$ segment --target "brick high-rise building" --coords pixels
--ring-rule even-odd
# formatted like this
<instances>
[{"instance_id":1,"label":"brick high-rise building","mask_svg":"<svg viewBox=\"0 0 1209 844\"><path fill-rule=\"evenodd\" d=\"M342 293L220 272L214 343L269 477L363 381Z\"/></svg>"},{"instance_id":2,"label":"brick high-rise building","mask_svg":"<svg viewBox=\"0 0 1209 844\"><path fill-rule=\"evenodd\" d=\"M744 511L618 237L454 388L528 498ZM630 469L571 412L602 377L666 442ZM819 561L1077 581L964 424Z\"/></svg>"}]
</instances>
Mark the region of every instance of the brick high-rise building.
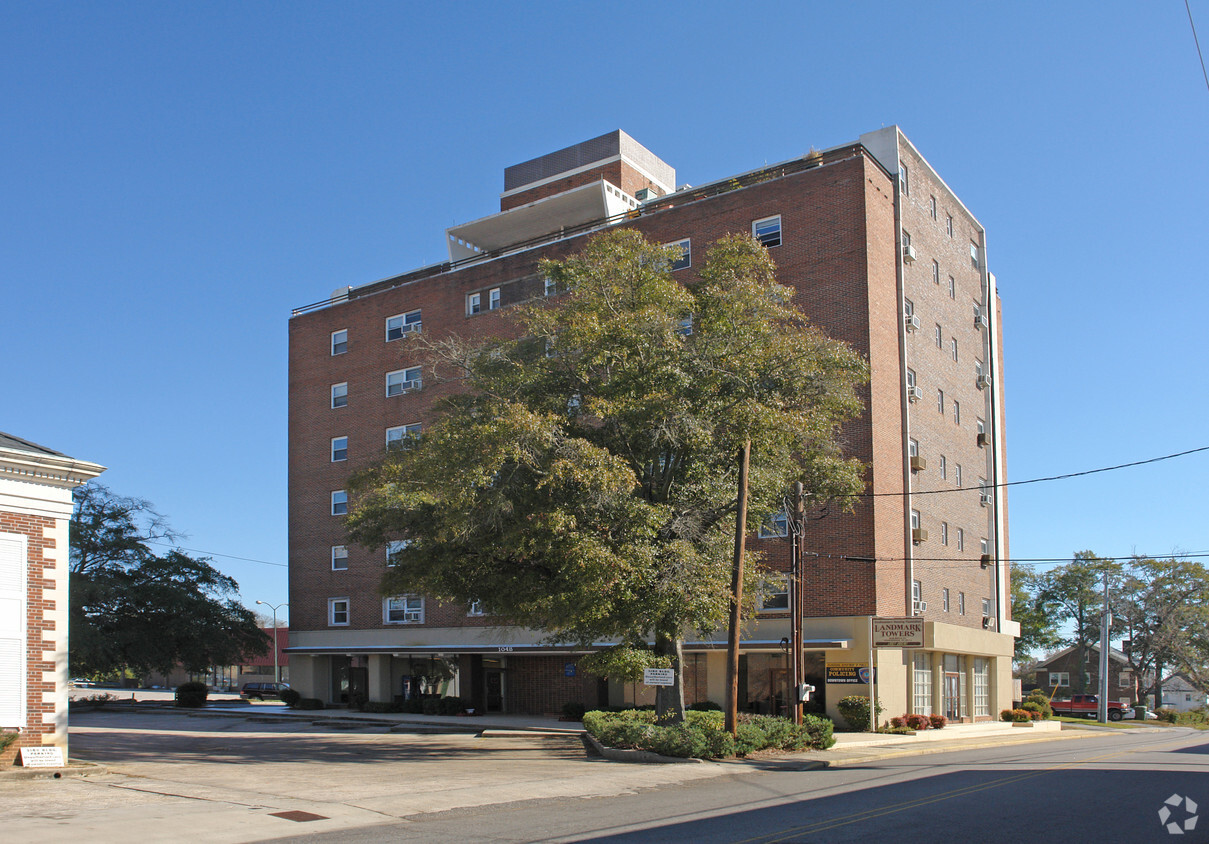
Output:
<instances>
[{"instance_id":1,"label":"brick high-rise building","mask_svg":"<svg viewBox=\"0 0 1209 844\"><path fill-rule=\"evenodd\" d=\"M1000 311L994 276L988 272L985 230L897 127L888 127L837 147L700 186L676 188L674 170L623 132L614 132L506 169L499 213L447 230L450 261L364 285L339 289L331 299L296 310L290 323L289 519L292 683L306 694L337 703L353 693L384 701L433 686L438 659L455 670L438 684L486 711L556 712L570 700L592 705L644 699L648 689L584 678L575 667L575 650L542 645L540 633L501 625L473 607L443 605L417 594L383 598L377 591L388 555L348 544L342 526L349 472L380 455L389 442L421 431L434 401L448 386L424 385L418 360L408 360L396 340L413 331L474 337L507 330L500 317L510 306L545 294L537 260L572 255L592 234L613 226L633 227L655 242L681 244L684 254L674 274L687 282L710 244L726 233L749 232L770 250L781 282L796 289L796 304L820 327L868 357L871 373L865 413L845 428L848 452L868 464L868 494L853 512L810 522L806 544L804 622L807 674L832 715L840 696L869 693L861 667L875 662L877 694L887 713L934 712L965 720L991 718L1011 701L1011 660L1017 625L1009 619ZM774 712L784 705L787 666L780 640L790 632L785 600L773 590L744 634L740 695L745 708ZM688 700L724 700L724 631L710 639L687 642L684 672ZM922 642L911 648L870 647L872 617L923 618ZM774 566L787 567L790 551L774 527L756 540Z\"/></svg>"}]
</instances>

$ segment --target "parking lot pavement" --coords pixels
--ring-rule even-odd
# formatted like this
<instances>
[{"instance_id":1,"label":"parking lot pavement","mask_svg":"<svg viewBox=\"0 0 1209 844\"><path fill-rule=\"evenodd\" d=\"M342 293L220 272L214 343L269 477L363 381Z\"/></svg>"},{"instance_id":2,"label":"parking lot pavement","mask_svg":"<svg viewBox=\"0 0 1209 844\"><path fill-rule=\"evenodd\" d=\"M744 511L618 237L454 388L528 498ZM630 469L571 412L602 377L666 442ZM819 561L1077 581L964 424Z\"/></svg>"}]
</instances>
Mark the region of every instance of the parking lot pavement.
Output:
<instances>
[{"instance_id":1,"label":"parking lot pavement","mask_svg":"<svg viewBox=\"0 0 1209 844\"><path fill-rule=\"evenodd\" d=\"M57 780L0 778L0 805L4 806L3 830L6 840L125 842L136 836L153 841L186 836L199 841L234 842L351 828L396 821L415 814L549 797L600 797L731 773L726 764L620 765L586 756L578 735L517 734L482 737L467 733L421 734L390 732L387 724L354 733L300 719L277 723L256 723L240 718L102 710L71 715L71 757L99 764L102 772ZM298 811L320 819L298 821Z\"/></svg>"}]
</instances>

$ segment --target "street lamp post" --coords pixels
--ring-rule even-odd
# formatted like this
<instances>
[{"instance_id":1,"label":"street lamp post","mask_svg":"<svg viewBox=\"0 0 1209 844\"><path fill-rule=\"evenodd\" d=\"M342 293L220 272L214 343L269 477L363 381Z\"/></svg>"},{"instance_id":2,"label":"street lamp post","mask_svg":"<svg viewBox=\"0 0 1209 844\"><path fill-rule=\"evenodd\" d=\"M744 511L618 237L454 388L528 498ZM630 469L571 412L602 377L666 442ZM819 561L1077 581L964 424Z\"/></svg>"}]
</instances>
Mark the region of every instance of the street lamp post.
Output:
<instances>
[{"instance_id":1,"label":"street lamp post","mask_svg":"<svg viewBox=\"0 0 1209 844\"><path fill-rule=\"evenodd\" d=\"M282 607L289 607L288 603L273 605L267 602L257 600L255 604L268 606L272 609L273 617L274 669L274 683L280 682L279 657L277 626L277 610Z\"/></svg>"}]
</instances>

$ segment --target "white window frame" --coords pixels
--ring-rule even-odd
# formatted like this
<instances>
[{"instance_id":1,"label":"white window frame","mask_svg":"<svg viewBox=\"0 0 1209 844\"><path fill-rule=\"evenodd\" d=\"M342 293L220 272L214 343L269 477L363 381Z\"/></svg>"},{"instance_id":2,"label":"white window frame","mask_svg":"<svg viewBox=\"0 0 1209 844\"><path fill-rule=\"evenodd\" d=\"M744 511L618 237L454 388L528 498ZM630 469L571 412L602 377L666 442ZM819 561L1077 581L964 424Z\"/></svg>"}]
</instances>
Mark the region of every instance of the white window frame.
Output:
<instances>
[{"instance_id":1,"label":"white window frame","mask_svg":"<svg viewBox=\"0 0 1209 844\"><path fill-rule=\"evenodd\" d=\"M988 538L982 537L980 540L980 553L988 555L990 554L990 543Z\"/></svg>"},{"instance_id":2,"label":"white window frame","mask_svg":"<svg viewBox=\"0 0 1209 844\"><path fill-rule=\"evenodd\" d=\"M483 607L483 602L480 600L474 600L469 603L467 613L467 617L482 617L487 614Z\"/></svg>"},{"instance_id":3,"label":"white window frame","mask_svg":"<svg viewBox=\"0 0 1209 844\"><path fill-rule=\"evenodd\" d=\"M928 715L932 714L933 681L931 654L926 652L915 652L912 668L913 679L912 688L912 710L914 714Z\"/></svg>"},{"instance_id":4,"label":"white window frame","mask_svg":"<svg viewBox=\"0 0 1209 844\"><path fill-rule=\"evenodd\" d=\"M945 409L944 393L943 389L937 389L937 406L939 414L944 415Z\"/></svg>"},{"instance_id":5,"label":"white window frame","mask_svg":"<svg viewBox=\"0 0 1209 844\"><path fill-rule=\"evenodd\" d=\"M939 474L942 479L947 479L947 459L945 455L941 454L939 457Z\"/></svg>"},{"instance_id":6,"label":"white window frame","mask_svg":"<svg viewBox=\"0 0 1209 844\"><path fill-rule=\"evenodd\" d=\"M948 292L951 299L956 299L956 281L954 276L950 275L949 277Z\"/></svg>"},{"instance_id":7,"label":"white window frame","mask_svg":"<svg viewBox=\"0 0 1209 844\"><path fill-rule=\"evenodd\" d=\"M404 550L412 544L412 540L405 539L403 540L396 540L388 541L385 551L386 555L386 564L389 568L394 565L392 559L394 555Z\"/></svg>"},{"instance_id":8,"label":"white window frame","mask_svg":"<svg viewBox=\"0 0 1209 844\"><path fill-rule=\"evenodd\" d=\"M950 612L950 590L947 586L942 589L942 609L945 613Z\"/></svg>"},{"instance_id":9,"label":"white window frame","mask_svg":"<svg viewBox=\"0 0 1209 844\"><path fill-rule=\"evenodd\" d=\"M958 551L964 551L964 529L960 527L956 529L956 546Z\"/></svg>"},{"instance_id":10,"label":"white window frame","mask_svg":"<svg viewBox=\"0 0 1209 844\"><path fill-rule=\"evenodd\" d=\"M331 547L331 571L346 571L348 568L348 551L346 545L335 545Z\"/></svg>"},{"instance_id":11,"label":"white window frame","mask_svg":"<svg viewBox=\"0 0 1209 844\"><path fill-rule=\"evenodd\" d=\"M906 372L906 382L909 389L917 386L917 377L916 372L909 367Z\"/></svg>"},{"instance_id":12,"label":"white window frame","mask_svg":"<svg viewBox=\"0 0 1209 844\"><path fill-rule=\"evenodd\" d=\"M989 673L989 659L982 657L975 657L973 661L973 716L978 717L990 716Z\"/></svg>"},{"instance_id":13,"label":"white window frame","mask_svg":"<svg viewBox=\"0 0 1209 844\"><path fill-rule=\"evenodd\" d=\"M347 461L348 457L348 437L345 436L331 438L331 450L330 454L331 462L340 462ZM342 443L342 447L337 445ZM339 452L343 452L342 456Z\"/></svg>"},{"instance_id":14,"label":"white window frame","mask_svg":"<svg viewBox=\"0 0 1209 844\"><path fill-rule=\"evenodd\" d=\"M959 350L957 338L951 336L950 341L951 358L955 362L959 362Z\"/></svg>"},{"instance_id":15,"label":"white window frame","mask_svg":"<svg viewBox=\"0 0 1209 844\"><path fill-rule=\"evenodd\" d=\"M949 237L954 237L954 231L953 218L951 214L947 216L947 233Z\"/></svg>"},{"instance_id":16,"label":"white window frame","mask_svg":"<svg viewBox=\"0 0 1209 844\"><path fill-rule=\"evenodd\" d=\"M954 474L955 486L959 488L962 486L962 469L961 464L954 464Z\"/></svg>"},{"instance_id":17,"label":"white window frame","mask_svg":"<svg viewBox=\"0 0 1209 844\"><path fill-rule=\"evenodd\" d=\"M989 598L982 598L981 601L982 616L985 618L989 618L991 614L991 603Z\"/></svg>"},{"instance_id":18,"label":"white window frame","mask_svg":"<svg viewBox=\"0 0 1209 844\"><path fill-rule=\"evenodd\" d=\"M502 288L498 287L488 289L488 310L490 311L499 310L502 306Z\"/></svg>"},{"instance_id":19,"label":"white window frame","mask_svg":"<svg viewBox=\"0 0 1209 844\"><path fill-rule=\"evenodd\" d=\"M761 599L760 612L770 612L787 611L789 607L789 595L790 589L789 574L781 572L769 574L763 581L761 587Z\"/></svg>"},{"instance_id":20,"label":"white window frame","mask_svg":"<svg viewBox=\"0 0 1209 844\"><path fill-rule=\"evenodd\" d=\"M331 332L331 336L330 354L334 356L347 353L348 339L348 329L342 329Z\"/></svg>"},{"instance_id":21,"label":"white window frame","mask_svg":"<svg viewBox=\"0 0 1209 844\"><path fill-rule=\"evenodd\" d=\"M1070 687L1070 673L1066 671L1059 672L1050 670L1047 678L1048 688L1063 687Z\"/></svg>"},{"instance_id":22,"label":"white window frame","mask_svg":"<svg viewBox=\"0 0 1209 844\"><path fill-rule=\"evenodd\" d=\"M905 196L910 196L910 181L909 170L906 165L900 162L899 171L899 182L901 193Z\"/></svg>"},{"instance_id":23,"label":"white window frame","mask_svg":"<svg viewBox=\"0 0 1209 844\"><path fill-rule=\"evenodd\" d=\"M422 595L408 594L403 595L390 596L383 599L383 623L392 625L397 624L424 624L424 599ZM398 614L398 618L391 618L394 613Z\"/></svg>"},{"instance_id":24,"label":"white window frame","mask_svg":"<svg viewBox=\"0 0 1209 844\"><path fill-rule=\"evenodd\" d=\"M910 527L914 530L921 528L921 516L920 511L914 509L910 511Z\"/></svg>"},{"instance_id":25,"label":"white window frame","mask_svg":"<svg viewBox=\"0 0 1209 844\"><path fill-rule=\"evenodd\" d=\"M933 220L938 220L938 211L937 200L935 196L930 196L930 215Z\"/></svg>"},{"instance_id":26,"label":"white window frame","mask_svg":"<svg viewBox=\"0 0 1209 844\"><path fill-rule=\"evenodd\" d=\"M965 593L959 590L958 595L958 615L966 615L965 598Z\"/></svg>"},{"instance_id":27,"label":"white window frame","mask_svg":"<svg viewBox=\"0 0 1209 844\"><path fill-rule=\"evenodd\" d=\"M935 284L939 285L940 279L940 274L939 265L938 261L934 259L932 262L933 276L933 280Z\"/></svg>"},{"instance_id":28,"label":"white window frame","mask_svg":"<svg viewBox=\"0 0 1209 844\"><path fill-rule=\"evenodd\" d=\"M972 266L977 269L980 269L979 252L979 246L973 241L970 242L970 254Z\"/></svg>"},{"instance_id":29,"label":"white window frame","mask_svg":"<svg viewBox=\"0 0 1209 844\"><path fill-rule=\"evenodd\" d=\"M934 325L934 343L938 349L943 349L943 330L941 325L938 323Z\"/></svg>"},{"instance_id":30,"label":"white window frame","mask_svg":"<svg viewBox=\"0 0 1209 844\"><path fill-rule=\"evenodd\" d=\"M403 338L408 333L420 333L422 329L422 309L417 309L387 317L385 321L385 341L389 342ZM396 326L392 326L392 322L397 322Z\"/></svg>"},{"instance_id":31,"label":"white window frame","mask_svg":"<svg viewBox=\"0 0 1209 844\"><path fill-rule=\"evenodd\" d=\"M330 406L333 410L348 406L348 382L339 382L341 383L332 384L330 388Z\"/></svg>"},{"instance_id":32,"label":"white window frame","mask_svg":"<svg viewBox=\"0 0 1209 844\"><path fill-rule=\"evenodd\" d=\"M670 267L671 271L677 271L683 269L691 268L692 264L691 257L691 237L665 244L668 248L680 248L680 257L672 260Z\"/></svg>"},{"instance_id":33,"label":"white window frame","mask_svg":"<svg viewBox=\"0 0 1209 844\"><path fill-rule=\"evenodd\" d=\"M778 512L767 515L760 525L757 536L762 539L777 538L786 538L789 534L788 514L783 510Z\"/></svg>"},{"instance_id":34,"label":"white window frame","mask_svg":"<svg viewBox=\"0 0 1209 844\"><path fill-rule=\"evenodd\" d=\"M913 438L909 438L908 445L908 457L917 457L919 454L919 445L917 440Z\"/></svg>"},{"instance_id":35,"label":"white window frame","mask_svg":"<svg viewBox=\"0 0 1209 844\"><path fill-rule=\"evenodd\" d=\"M948 522L942 521L940 534L941 538L941 544L947 546L949 537L949 527Z\"/></svg>"},{"instance_id":36,"label":"white window frame","mask_svg":"<svg viewBox=\"0 0 1209 844\"><path fill-rule=\"evenodd\" d=\"M779 247L783 242L781 214L759 219L752 222L752 235L759 243L767 248Z\"/></svg>"},{"instance_id":37,"label":"white window frame","mask_svg":"<svg viewBox=\"0 0 1209 844\"><path fill-rule=\"evenodd\" d=\"M348 509L347 490L332 490L330 498L330 514L333 516L342 516L347 515Z\"/></svg>"},{"instance_id":38,"label":"white window frame","mask_svg":"<svg viewBox=\"0 0 1209 844\"><path fill-rule=\"evenodd\" d=\"M961 423L960 412L960 402L955 399L952 402L954 422L958 427Z\"/></svg>"},{"instance_id":39,"label":"white window frame","mask_svg":"<svg viewBox=\"0 0 1209 844\"><path fill-rule=\"evenodd\" d=\"M477 292L467 295L467 315L472 316L481 313L481 293Z\"/></svg>"},{"instance_id":40,"label":"white window frame","mask_svg":"<svg viewBox=\"0 0 1209 844\"><path fill-rule=\"evenodd\" d=\"M405 425L388 427L386 430L386 448L401 447L410 440L420 438L422 427L422 423L412 423Z\"/></svg>"},{"instance_id":41,"label":"white window frame","mask_svg":"<svg viewBox=\"0 0 1209 844\"><path fill-rule=\"evenodd\" d=\"M28 602L27 581L28 553L28 536L17 533L0 533L0 607L5 608L0 614L0 681L0 727L25 729L29 715L28 706L27 648L29 632L27 628Z\"/></svg>"},{"instance_id":42,"label":"white window frame","mask_svg":"<svg viewBox=\"0 0 1209 844\"><path fill-rule=\"evenodd\" d=\"M422 367L415 366L386 373L386 397L402 395L422 389Z\"/></svg>"},{"instance_id":43,"label":"white window frame","mask_svg":"<svg viewBox=\"0 0 1209 844\"><path fill-rule=\"evenodd\" d=\"M904 298L904 315L909 318L914 315L915 309L913 301L908 298Z\"/></svg>"},{"instance_id":44,"label":"white window frame","mask_svg":"<svg viewBox=\"0 0 1209 844\"><path fill-rule=\"evenodd\" d=\"M544 297L549 297L557 295L559 293L556 281L548 276L543 276L543 293Z\"/></svg>"},{"instance_id":45,"label":"white window frame","mask_svg":"<svg viewBox=\"0 0 1209 844\"><path fill-rule=\"evenodd\" d=\"M351 619L351 603L348 597L328 598L328 626L349 626ZM338 614L343 614L343 620L338 620ZM338 608L342 603L343 609Z\"/></svg>"}]
</instances>

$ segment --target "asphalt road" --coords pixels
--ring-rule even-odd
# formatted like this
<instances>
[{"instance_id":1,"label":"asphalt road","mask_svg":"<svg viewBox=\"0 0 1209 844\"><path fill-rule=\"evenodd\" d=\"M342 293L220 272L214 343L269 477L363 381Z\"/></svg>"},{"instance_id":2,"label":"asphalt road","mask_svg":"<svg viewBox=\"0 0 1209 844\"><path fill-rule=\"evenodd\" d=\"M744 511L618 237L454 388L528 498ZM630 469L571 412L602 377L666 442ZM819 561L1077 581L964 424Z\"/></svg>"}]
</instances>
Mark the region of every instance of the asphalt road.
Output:
<instances>
[{"instance_id":1,"label":"asphalt road","mask_svg":"<svg viewBox=\"0 0 1209 844\"><path fill-rule=\"evenodd\" d=\"M1178 837L1166 830L1158 814L1172 796L1191 798L1198 813L1209 815L1209 733L1180 729L1108 732L1102 737L882 760L859 767L803 771L771 761L765 768L603 799L583 800L557 799L417 816L404 822L330 834L287 837L278 841L319 842L608 842L618 844L676 842L745 844L851 842L1020 842L1024 843L1209 842L1209 817L1198 827L1184 800L1169 808L1167 822L1181 825Z\"/></svg>"}]
</instances>

